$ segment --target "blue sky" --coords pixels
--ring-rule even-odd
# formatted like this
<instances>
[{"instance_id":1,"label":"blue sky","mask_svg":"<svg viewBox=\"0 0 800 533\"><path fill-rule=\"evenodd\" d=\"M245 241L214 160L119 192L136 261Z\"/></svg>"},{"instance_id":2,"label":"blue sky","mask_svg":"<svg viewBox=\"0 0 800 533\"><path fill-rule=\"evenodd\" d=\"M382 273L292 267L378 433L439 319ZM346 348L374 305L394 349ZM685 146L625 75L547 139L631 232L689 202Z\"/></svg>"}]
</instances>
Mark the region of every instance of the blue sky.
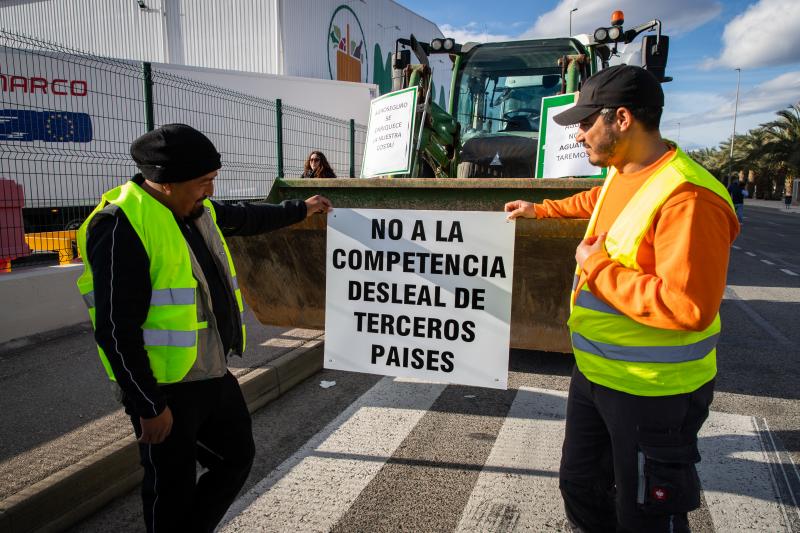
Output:
<instances>
[{"instance_id":1,"label":"blue sky","mask_svg":"<svg viewBox=\"0 0 800 533\"><path fill-rule=\"evenodd\" d=\"M649 0L546 0L536 1L490 0L397 0L403 5L437 24L446 36L454 36L460 43L469 40L482 42L526 38L565 36L569 31L569 11L578 7L572 18L573 33L592 33L598 26L608 26L611 12L621 8L625 13L626 29L656 18L662 21L663 33L671 36L667 74L675 80L664 85L666 102L661 131L664 136L676 140L686 149L716 146L731 135L737 82L736 67L741 68L741 82L736 128L739 134L775 118L775 112L800 100L800 0Z\"/></svg>"}]
</instances>

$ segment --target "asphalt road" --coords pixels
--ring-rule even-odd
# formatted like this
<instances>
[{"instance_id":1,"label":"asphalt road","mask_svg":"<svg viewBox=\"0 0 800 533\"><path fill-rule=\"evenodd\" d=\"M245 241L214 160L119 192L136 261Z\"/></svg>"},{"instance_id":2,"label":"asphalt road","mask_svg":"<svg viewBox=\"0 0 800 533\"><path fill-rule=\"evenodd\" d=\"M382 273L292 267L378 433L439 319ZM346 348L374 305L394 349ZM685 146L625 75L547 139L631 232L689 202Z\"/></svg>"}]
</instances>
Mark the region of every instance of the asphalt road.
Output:
<instances>
[{"instance_id":1,"label":"asphalt road","mask_svg":"<svg viewBox=\"0 0 800 533\"><path fill-rule=\"evenodd\" d=\"M564 399L573 360L570 355L512 351L508 391L390 381L376 376L333 371L320 372L253 416L258 457L241 499L236 503L224 531L457 531L564 530L556 477ZM758 439L772 434L777 452L784 450L800 464L800 365L797 348L800 338L800 216L749 207L742 234L732 250L726 297L721 308L723 331L718 350L719 371L712 416L702 434L704 506L690 515L694 531L797 530L796 508L777 506L769 493L775 471L764 465ZM77 531L141 531L141 513L137 493L119 499L73 530ZM748 433L748 424L760 424L761 436L741 441L736 433ZM791 465L785 452L776 456L791 476ZM739 468L743 474L733 481L723 476ZM320 388L321 380L335 380L334 388Z\"/></svg>"}]
</instances>

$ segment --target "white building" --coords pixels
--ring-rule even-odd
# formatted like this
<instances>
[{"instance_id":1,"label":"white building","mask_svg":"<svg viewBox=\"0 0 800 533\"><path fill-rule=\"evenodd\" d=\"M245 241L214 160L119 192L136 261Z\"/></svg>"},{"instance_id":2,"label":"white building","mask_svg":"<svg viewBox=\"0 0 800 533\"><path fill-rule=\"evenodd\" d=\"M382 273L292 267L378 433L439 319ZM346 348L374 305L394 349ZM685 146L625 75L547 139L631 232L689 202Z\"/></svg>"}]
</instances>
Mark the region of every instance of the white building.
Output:
<instances>
[{"instance_id":1,"label":"white building","mask_svg":"<svg viewBox=\"0 0 800 533\"><path fill-rule=\"evenodd\" d=\"M443 35L435 24L391 0L13 0L0 3L0 27L77 50L104 56L158 63L376 84L382 94L391 89L391 57L397 38L415 35L422 43ZM434 101L444 103L449 92L450 60L443 56L432 56L435 84Z\"/></svg>"}]
</instances>

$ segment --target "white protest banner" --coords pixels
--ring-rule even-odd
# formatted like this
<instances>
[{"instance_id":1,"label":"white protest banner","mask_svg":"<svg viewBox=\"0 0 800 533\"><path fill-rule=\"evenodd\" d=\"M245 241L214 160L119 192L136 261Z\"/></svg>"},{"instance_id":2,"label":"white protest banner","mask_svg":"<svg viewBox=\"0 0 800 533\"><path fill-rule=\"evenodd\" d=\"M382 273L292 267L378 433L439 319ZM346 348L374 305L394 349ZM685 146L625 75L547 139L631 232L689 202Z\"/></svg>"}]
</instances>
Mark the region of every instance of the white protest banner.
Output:
<instances>
[{"instance_id":1,"label":"white protest banner","mask_svg":"<svg viewBox=\"0 0 800 533\"><path fill-rule=\"evenodd\" d=\"M458 212L407 210L337 209L328 216L326 282L325 368L422 379L504 389L507 385L515 224L507 222L503 212Z\"/></svg>"},{"instance_id":2,"label":"white protest banner","mask_svg":"<svg viewBox=\"0 0 800 533\"><path fill-rule=\"evenodd\" d=\"M567 94L543 98L540 122L539 147L537 157L536 178L583 177L605 177L607 169L591 165L583 145L575 140L578 132L578 125L560 126L553 120L554 116L574 106L575 93Z\"/></svg>"},{"instance_id":3,"label":"white protest banner","mask_svg":"<svg viewBox=\"0 0 800 533\"><path fill-rule=\"evenodd\" d=\"M417 86L386 94L371 101L361 174L362 178L408 173L410 169L412 142L417 94Z\"/></svg>"}]
</instances>

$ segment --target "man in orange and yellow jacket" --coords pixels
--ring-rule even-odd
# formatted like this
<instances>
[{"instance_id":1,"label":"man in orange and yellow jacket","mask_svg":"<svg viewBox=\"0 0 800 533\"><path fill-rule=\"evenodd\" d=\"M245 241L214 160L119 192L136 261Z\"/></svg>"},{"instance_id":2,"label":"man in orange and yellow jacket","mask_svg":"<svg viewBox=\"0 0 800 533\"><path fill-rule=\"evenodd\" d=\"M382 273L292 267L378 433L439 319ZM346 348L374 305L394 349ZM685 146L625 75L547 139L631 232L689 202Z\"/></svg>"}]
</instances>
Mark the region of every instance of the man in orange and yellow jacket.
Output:
<instances>
[{"instance_id":1,"label":"man in orange and yellow jacket","mask_svg":"<svg viewBox=\"0 0 800 533\"><path fill-rule=\"evenodd\" d=\"M561 125L579 124L576 140L582 143L591 164L610 168L604 185L565 199L535 204L519 200L504 205L511 218L591 218L585 237L576 250L577 267L568 323L576 361L569 392L565 438L560 469L560 486L570 527L577 531L689 531L687 512L700 506L700 484L694 464L700 460L696 437L709 412L716 372L716 343L720 333L719 309L724 291L730 247L740 228L726 187L679 149L662 138L658 129L665 96L656 77L642 68L622 65L606 69L585 80L576 105L553 118Z\"/></svg>"}]
</instances>

